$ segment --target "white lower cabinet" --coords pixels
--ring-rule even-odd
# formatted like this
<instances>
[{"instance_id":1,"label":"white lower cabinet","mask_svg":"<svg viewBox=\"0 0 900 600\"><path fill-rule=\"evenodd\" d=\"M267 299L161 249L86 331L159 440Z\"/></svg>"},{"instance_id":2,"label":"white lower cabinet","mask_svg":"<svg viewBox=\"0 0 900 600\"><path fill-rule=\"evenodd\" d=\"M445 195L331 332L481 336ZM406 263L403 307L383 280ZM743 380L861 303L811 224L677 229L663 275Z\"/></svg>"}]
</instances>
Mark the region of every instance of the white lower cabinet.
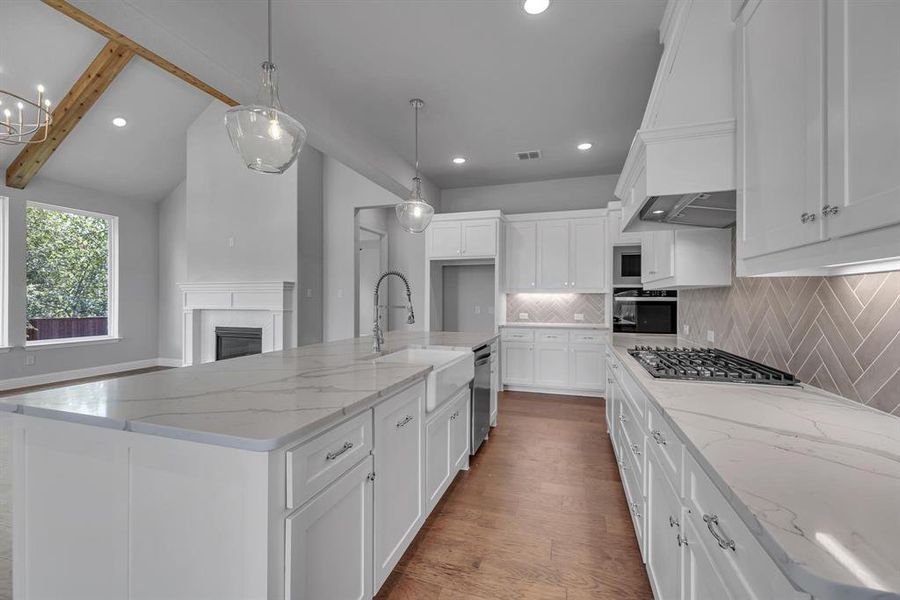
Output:
<instances>
[{"instance_id":1,"label":"white lower cabinet","mask_svg":"<svg viewBox=\"0 0 900 600\"><path fill-rule=\"evenodd\" d=\"M509 385L532 385L534 381L534 346L531 342L503 341L502 346L502 353L503 383Z\"/></svg>"},{"instance_id":2,"label":"white lower cabinet","mask_svg":"<svg viewBox=\"0 0 900 600\"><path fill-rule=\"evenodd\" d=\"M466 388L460 392L452 402L451 412L448 419L450 442L450 451L451 471L454 476L460 470L467 470L468 466L470 438L469 434L470 416L470 391Z\"/></svg>"},{"instance_id":3,"label":"white lower cabinet","mask_svg":"<svg viewBox=\"0 0 900 600\"><path fill-rule=\"evenodd\" d=\"M381 586L395 566L425 520L425 505L423 493L424 463L425 455L423 422L425 399L425 384L419 384L376 406L374 410L374 428L375 436L374 456L376 473L374 537L375 557L375 590Z\"/></svg>"},{"instance_id":4,"label":"white lower cabinet","mask_svg":"<svg viewBox=\"0 0 900 600\"><path fill-rule=\"evenodd\" d=\"M648 444L648 458L646 467L648 480L647 495L647 522L646 561L647 571L656 600L677 600L680 594L681 580L681 552L682 542L680 525L681 517L680 493L676 491L660 467L658 457L653 448Z\"/></svg>"},{"instance_id":5,"label":"white lower cabinet","mask_svg":"<svg viewBox=\"0 0 900 600\"><path fill-rule=\"evenodd\" d=\"M553 329L523 326L514 328L504 328L501 335L503 359L502 385L560 392L589 392L596 395L604 391L606 384L606 343L606 332L594 329Z\"/></svg>"},{"instance_id":6,"label":"white lower cabinet","mask_svg":"<svg viewBox=\"0 0 900 600\"><path fill-rule=\"evenodd\" d=\"M328 598L354 600L371 598L373 594L372 581L373 551L372 539L373 525L373 461L371 455L351 469L286 519L285 536L285 597L289 600L319 600Z\"/></svg>"},{"instance_id":7,"label":"white lower cabinet","mask_svg":"<svg viewBox=\"0 0 900 600\"><path fill-rule=\"evenodd\" d=\"M698 543L691 543L692 540L699 540L701 534L697 530L692 522L686 519L682 525L683 536L687 543L683 544L683 561L682 596L683 600L732 600L736 597L729 591L716 569L705 547Z\"/></svg>"},{"instance_id":8,"label":"white lower cabinet","mask_svg":"<svg viewBox=\"0 0 900 600\"><path fill-rule=\"evenodd\" d=\"M570 346L569 379L569 386L576 389L601 390L605 388L606 371L605 366L605 346L589 345L579 345Z\"/></svg>"},{"instance_id":9,"label":"white lower cabinet","mask_svg":"<svg viewBox=\"0 0 900 600\"><path fill-rule=\"evenodd\" d=\"M535 346L534 357L535 364L534 369L535 374L534 385L542 387L565 387L569 384L568 367L568 347L563 344L539 344Z\"/></svg>"},{"instance_id":10,"label":"white lower cabinet","mask_svg":"<svg viewBox=\"0 0 900 600\"><path fill-rule=\"evenodd\" d=\"M638 418L622 388L636 390L639 386L611 351L606 361L610 375L607 383L608 403L606 417L639 547L643 555L655 600L809 600L809 595L794 588L756 539L722 494L687 451L687 442L678 437L654 403L647 399L645 412ZM641 449L639 438L646 440L641 453L632 451L635 444ZM641 481L645 491L641 495Z\"/></svg>"}]
</instances>

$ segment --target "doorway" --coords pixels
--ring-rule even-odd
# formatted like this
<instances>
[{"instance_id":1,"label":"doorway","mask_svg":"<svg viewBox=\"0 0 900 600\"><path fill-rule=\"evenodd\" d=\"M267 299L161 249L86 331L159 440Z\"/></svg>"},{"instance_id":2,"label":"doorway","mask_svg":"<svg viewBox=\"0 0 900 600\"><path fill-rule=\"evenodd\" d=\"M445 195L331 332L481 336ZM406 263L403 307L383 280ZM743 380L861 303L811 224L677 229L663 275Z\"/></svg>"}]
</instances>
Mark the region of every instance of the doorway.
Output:
<instances>
[{"instance_id":1,"label":"doorway","mask_svg":"<svg viewBox=\"0 0 900 600\"><path fill-rule=\"evenodd\" d=\"M378 228L366 225L359 225L357 249L358 259L358 283L357 287L358 303L357 335L371 335L371 331L374 320L373 294L375 285L379 276L387 269L388 259L388 245L387 232ZM381 296L383 304L389 304L389 286L384 285ZM385 330L387 330L387 323L383 323Z\"/></svg>"}]
</instances>

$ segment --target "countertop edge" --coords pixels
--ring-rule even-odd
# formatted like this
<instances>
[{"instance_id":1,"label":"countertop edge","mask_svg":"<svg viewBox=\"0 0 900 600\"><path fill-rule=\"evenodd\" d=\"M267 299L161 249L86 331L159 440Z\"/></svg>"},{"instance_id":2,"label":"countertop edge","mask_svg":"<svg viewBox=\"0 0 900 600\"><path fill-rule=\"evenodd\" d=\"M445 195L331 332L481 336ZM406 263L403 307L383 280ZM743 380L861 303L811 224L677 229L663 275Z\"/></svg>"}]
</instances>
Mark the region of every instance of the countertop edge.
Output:
<instances>
[{"instance_id":1,"label":"countertop edge","mask_svg":"<svg viewBox=\"0 0 900 600\"><path fill-rule=\"evenodd\" d=\"M900 595L894 593L848 585L819 576L803 565L793 560L779 543L765 528L759 520L723 479L687 435L644 385L635 370L642 367L623 349L610 344L611 349L632 377L636 384L676 433L699 466L710 479L751 533L797 591L817 597L826 597L841 598L845 600L879 600L900 599ZM846 402L851 401L828 394L834 398Z\"/></svg>"}]
</instances>

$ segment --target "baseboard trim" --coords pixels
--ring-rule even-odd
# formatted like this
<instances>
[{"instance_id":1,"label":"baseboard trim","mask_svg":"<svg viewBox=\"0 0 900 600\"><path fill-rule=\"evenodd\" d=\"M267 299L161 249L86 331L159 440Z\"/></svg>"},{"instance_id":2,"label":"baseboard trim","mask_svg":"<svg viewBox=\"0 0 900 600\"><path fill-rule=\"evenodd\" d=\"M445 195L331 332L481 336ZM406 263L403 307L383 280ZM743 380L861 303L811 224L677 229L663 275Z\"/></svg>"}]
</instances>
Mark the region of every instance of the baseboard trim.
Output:
<instances>
[{"instance_id":1,"label":"baseboard trim","mask_svg":"<svg viewBox=\"0 0 900 600\"><path fill-rule=\"evenodd\" d=\"M184 366L183 360L180 358L169 358L159 357L157 361L158 366L165 367L180 367Z\"/></svg>"},{"instance_id":2,"label":"baseboard trim","mask_svg":"<svg viewBox=\"0 0 900 600\"><path fill-rule=\"evenodd\" d=\"M512 391L549 394L605 398L605 390L580 390L568 388L555 388L537 387L514 385L503 385L503 391Z\"/></svg>"},{"instance_id":3,"label":"baseboard trim","mask_svg":"<svg viewBox=\"0 0 900 600\"><path fill-rule=\"evenodd\" d=\"M0 391L57 383L69 380L80 379L157 366L182 366L181 359L177 360L177 364L171 364L177 359L158 358L142 360L91 367L87 368L53 372L44 374L9 379L0 381Z\"/></svg>"}]
</instances>

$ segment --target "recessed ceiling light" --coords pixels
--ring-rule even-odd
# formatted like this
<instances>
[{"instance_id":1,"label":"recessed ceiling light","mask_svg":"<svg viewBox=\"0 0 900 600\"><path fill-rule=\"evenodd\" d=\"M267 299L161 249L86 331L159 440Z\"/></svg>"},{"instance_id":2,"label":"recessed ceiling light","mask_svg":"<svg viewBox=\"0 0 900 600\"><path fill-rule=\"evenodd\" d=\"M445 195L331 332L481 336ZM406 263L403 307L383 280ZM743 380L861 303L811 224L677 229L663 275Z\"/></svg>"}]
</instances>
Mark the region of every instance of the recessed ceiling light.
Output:
<instances>
[{"instance_id":1,"label":"recessed ceiling light","mask_svg":"<svg viewBox=\"0 0 900 600\"><path fill-rule=\"evenodd\" d=\"M116 117L112 119L112 124L117 127L121 128L126 126L127 125L127 121L125 118L121 117Z\"/></svg>"},{"instance_id":2,"label":"recessed ceiling light","mask_svg":"<svg viewBox=\"0 0 900 600\"><path fill-rule=\"evenodd\" d=\"M550 0L525 0L523 4L523 9L529 14L536 15L546 11L549 6Z\"/></svg>"},{"instance_id":3,"label":"recessed ceiling light","mask_svg":"<svg viewBox=\"0 0 900 600\"><path fill-rule=\"evenodd\" d=\"M588 150L592 148L592 143L588 142L584 142L577 145L577 149L583 151L584 151Z\"/></svg>"},{"instance_id":4,"label":"recessed ceiling light","mask_svg":"<svg viewBox=\"0 0 900 600\"><path fill-rule=\"evenodd\" d=\"M456 157L454 158L453 158L452 162L459 165L464 164L467 160L463 157Z\"/></svg>"},{"instance_id":5,"label":"recessed ceiling light","mask_svg":"<svg viewBox=\"0 0 900 600\"><path fill-rule=\"evenodd\" d=\"M662 210L654 210L650 213L653 214L662 214L666 211Z\"/></svg>"}]
</instances>

